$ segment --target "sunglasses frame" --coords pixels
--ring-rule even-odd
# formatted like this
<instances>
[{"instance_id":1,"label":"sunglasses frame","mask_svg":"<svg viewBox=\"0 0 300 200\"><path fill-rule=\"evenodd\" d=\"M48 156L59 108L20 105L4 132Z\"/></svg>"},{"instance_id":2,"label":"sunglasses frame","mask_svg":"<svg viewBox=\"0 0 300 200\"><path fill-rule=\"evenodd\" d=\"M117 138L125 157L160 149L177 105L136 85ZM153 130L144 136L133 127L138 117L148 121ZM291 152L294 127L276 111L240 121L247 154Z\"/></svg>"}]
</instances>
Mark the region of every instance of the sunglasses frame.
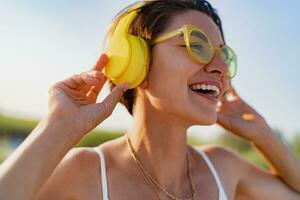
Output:
<instances>
[{"instance_id":1,"label":"sunglasses frame","mask_svg":"<svg viewBox=\"0 0 300 200\"><path fill-rule=\"evenodd\" d=\"M155 44L163 42L171 38L183 33L186 49L188 50L188 54L191 59L196 62L202 64L206 64L210 63L214 56L216 52L219 52L222 56L221 49L226 48L231 52L234 59L235 65L235 70L233 74L234 75L229 75L230 71L228 69L227 77L231 79L236 75L237 69L237 57L233 49L226 45L216 46L213 45L210 39L205 33L202 29L195 25L189 24L187 24L176 30L165 34L155 39L152 44ZM190 44L190 36L192 31L197 31L204 35L207 39L210 48L211 54L211 55L207 61L200 58L193 53ZM227 67L230 68L230 66Z\"/></svg>"}]
</instances>

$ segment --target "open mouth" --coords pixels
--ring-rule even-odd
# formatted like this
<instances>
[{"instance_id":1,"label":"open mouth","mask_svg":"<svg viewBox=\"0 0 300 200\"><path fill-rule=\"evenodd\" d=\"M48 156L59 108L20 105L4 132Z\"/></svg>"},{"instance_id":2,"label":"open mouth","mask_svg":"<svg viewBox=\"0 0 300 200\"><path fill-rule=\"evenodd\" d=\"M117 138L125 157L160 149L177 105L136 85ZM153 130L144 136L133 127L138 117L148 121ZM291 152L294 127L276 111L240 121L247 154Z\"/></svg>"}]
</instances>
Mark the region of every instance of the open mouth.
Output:
<instances>
[{"instance_id":1,"label":"open mouth","mask_svg":"<svg viewBox=\"0 0 300 200\"><path fill-rule=\"evenodd\" d=\"M215 99L217 99L220 94L220 91L218 87L214 85L198 84L193 84L188 87L192 90L192 91L197 93L200 94L207 96L210 96L214 98Z\"/></svg>"}]
</instances>

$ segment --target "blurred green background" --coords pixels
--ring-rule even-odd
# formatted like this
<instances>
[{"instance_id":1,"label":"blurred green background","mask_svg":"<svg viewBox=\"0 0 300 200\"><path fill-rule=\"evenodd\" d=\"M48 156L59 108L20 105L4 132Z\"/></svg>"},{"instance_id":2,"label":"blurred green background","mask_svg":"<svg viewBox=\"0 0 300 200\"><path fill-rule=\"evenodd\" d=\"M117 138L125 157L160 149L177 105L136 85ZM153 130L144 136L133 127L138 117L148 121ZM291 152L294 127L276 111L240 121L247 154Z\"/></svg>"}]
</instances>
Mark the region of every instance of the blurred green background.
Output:
<instances>
[{"instance_id":1,"label":"blurred green background","mask_svg":"<svg viewBox=\"0 0 300 200\"><path fill-rule=\"evenodd\" d=\"M4 161L18 146L30 133L34 128L37 125L38 121L34 120L24 119L7 116L0 114L0 163ZM246 159L258 166L265 169L268 169L267 165L260 154L256 150L249 142L225 131L218 134L218 136L213 139L207 140L200 140L188 135L188 143L195 146L203 145L208 144L215 144L229 148L236 152L240 154ZM93 147L98 145L109 140L116 138L124 134L124 131L118 131L114 132L100 129L95 129L86 135L76 146ZM282 133L278 130L272 130L282 138L290 150L296 153L297 156L300 160L300 132L294 134L294 137L289 141L282 137Z\"/></svg>"}]
</instances>

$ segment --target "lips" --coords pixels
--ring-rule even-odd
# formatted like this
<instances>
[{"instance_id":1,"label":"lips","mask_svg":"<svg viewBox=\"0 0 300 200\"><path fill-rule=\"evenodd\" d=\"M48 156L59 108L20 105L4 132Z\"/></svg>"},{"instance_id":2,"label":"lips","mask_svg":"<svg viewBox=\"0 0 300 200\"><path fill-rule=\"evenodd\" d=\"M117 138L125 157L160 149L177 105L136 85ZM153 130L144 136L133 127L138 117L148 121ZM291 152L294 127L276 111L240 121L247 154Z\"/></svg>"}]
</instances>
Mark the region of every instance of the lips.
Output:
<instances>
[{"instance_id":1,"label":"lips","mask_svg":"<svg viewBox=\"0 0 300 200\"><path fill-rule=\"evenodd\" d=\"M217 87L219 89L218 94L218 95L214 97L214 98L218 100L222 96L223 90L222 92L223 88L223 84L221 82L213 80L200 80L198 81L194 81L193 83L189 84L189 88L192 89L193 87L193 86L197 85L201 85L205 87L204 85L209 86L210 84L210 87ZM205 94L205 93L201 96L208 96L206 95ZM204 88L207 89L207 88L208 87ZM208 88L211 89L213 88ZM201 92L200 93L201 95Z\"/></svg>"},{"instance_id":2,"label":"lips","mask_svg":"<svg viewBox=\"0 0 300 200\"><path fill-rule=\"evenodd\" d=\"M197 93L199 92L192 91L193 93L206 99L211 102L215 104L217 104L218 100L217 98L209 94Z\"/></svg>"},{"instance_id":3,"label":"lips","mask_svg":"<svg viewBox=\"0 0 300 200\"><path fill-rule=\"evenodd\" d=\"M198 84L200 85L204 85L202 84L207 85L211 85L216 86L219 90L221 92L223 88L223 84L221 82L215 81L208 80L204 81L196 81L190 84L189 85L189 86Z\"/></svg>"}]
</instances>

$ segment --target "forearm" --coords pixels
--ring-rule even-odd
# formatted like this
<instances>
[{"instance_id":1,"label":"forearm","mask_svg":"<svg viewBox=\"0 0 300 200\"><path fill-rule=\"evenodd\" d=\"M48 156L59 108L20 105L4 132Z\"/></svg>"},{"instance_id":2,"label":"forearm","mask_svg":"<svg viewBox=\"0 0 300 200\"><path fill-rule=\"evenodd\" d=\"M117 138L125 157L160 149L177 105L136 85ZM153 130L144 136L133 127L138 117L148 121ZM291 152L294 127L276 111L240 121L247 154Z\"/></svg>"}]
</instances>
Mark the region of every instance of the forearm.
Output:
<instances>
[{"instance_id":1,"label":"forearm","mask_svg":"<svg viewBox=\"0 0 300 200\"><path fill-rule=\"evenodd\" d=\"M296 157L288 148L277 135L273 133L271 129L267 125L261 129L260 137L252 141L252 144L261 152L268 162L271 168L274 175L278 176L288 185L296 191L300 193L300 162Z\"/></svg>"},{"instance_id":2,"label":"forearm","mask_svg":"<svg viewBox=\"0 0 300 200\"><path fill-rule=\"evenodd\" d=\"M19 147L0 167L0 199L13 200L17 199L28 200L32 200L36 194L41 188L65 154L69 151L76 142L76 138L66 136L69 134L64 123L58 121L54 123L47 117L45 117L34 130Z\"/></svg>"}]
</instances>

